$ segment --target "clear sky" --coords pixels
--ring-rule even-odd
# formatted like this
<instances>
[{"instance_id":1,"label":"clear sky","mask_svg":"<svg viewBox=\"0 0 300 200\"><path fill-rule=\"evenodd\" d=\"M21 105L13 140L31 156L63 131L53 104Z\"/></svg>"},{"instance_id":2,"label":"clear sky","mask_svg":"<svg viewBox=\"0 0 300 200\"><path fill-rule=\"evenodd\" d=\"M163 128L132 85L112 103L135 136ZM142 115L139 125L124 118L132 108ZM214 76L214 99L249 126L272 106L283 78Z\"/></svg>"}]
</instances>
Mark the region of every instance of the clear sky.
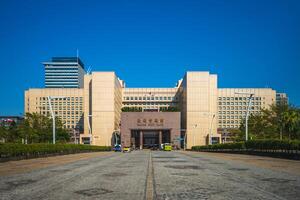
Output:
<instances>
[{"instance_id":1,"label":"clear sky","mask_svg":"<svg viewBox=\"0 0 300 200\"><path fill-rule=\"evenodd\" d=\"M116 1L84 0L80 1L46 0L0 0L0 89L1 93L0 104L0 115L18 114L23 112L24 90L29 88L44 87L44 71L41 62L50 60L52 56L75 56L78 48L80 56L86 66L92 66L93 71L109 70L116 71L117 75L126 82L128 87L173 87L178 79L182 78L186 70L195 70L200 71L207 70L218 74L219 87L269 87L288 94L292 103L300 106L300 0L197 0L193 1L185 0L160 0L138 1L132 0Z\"/></svg>"}]
</instances>

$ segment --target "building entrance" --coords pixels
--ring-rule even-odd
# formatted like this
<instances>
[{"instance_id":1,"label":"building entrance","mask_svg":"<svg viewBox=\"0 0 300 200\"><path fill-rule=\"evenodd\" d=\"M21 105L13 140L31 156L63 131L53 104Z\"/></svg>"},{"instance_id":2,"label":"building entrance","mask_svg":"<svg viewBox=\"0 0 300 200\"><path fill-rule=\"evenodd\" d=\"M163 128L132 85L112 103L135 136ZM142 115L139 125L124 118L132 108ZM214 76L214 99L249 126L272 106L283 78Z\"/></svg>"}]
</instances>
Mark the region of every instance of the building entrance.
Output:
<instances>
[{"instance_id":1,"label":"building entrance","mask_svg":"<svg viewBox=\"0 0 300 200\"><path fill-rule=\"evenodd\" d=\"M159 132L157 131L144 131L143 134L143 148L158 148L159 146Z\"/></svg>"},{"instance_id":2,"label":"building entrance","mask_svg":"<svg viewBox=\"0 0 300 200\"><path fill-rule=\"evenodd\" d=\"M171 143L170 130L132 130L131 133L131 147L135 149L159 149L163 143Z\"/></svg>"}]
</instances>

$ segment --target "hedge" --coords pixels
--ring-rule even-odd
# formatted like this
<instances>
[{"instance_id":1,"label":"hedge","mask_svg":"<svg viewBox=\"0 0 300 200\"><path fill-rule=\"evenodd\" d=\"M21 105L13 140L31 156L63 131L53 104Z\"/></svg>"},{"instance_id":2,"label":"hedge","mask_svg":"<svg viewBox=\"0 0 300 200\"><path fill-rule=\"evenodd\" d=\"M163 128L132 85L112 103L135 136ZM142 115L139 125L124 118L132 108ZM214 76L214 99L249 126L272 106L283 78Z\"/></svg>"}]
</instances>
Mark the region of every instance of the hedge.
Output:
<instances>
[{"instance_id":1,"label":"hedge","mask_svg":"<svg viewBox=\"0 0 300 200\"><path fill-rule=\"evenodd\" d=\"M293 150L299 151L300 149L300 141L298 140L289 140L291 141L285 140L248 140L250 141L234 143L218 144L202 146L193 146L192 149L194 151L202 151L208 150L212 151L217 150L248 150L250 151L257 150L264 151L262 150L270 151L268 150L277 151L277 150L284 151L289 151Z\"/></svg>"},{"instance_id":2,"label":"hedge","mask_svg":"<svg viewBox=\"0 0 300 200\"><path fill-rule=\"evenodd\" d=\"M104 151L110 151L112 147L100 146L87 145L77 144L19 144L7 143L4 143L0 144L0 149L1 159L5 158L20 157L30 158L31 157L39 157L44 155L59 154L63 154L78 153L83 152Z\"/></svg>"},{"instance_id":3,"label":"hedge","mask_svg":"<svg viewBox=\"0 0 300 200\"><path fill-rule=\"evenodd\" d=\"M193 146L192 149L193 151L208 150L226 149L245 149L245 145L244 142L240 142L236 143L232 143L218 144L202 146Z\"/></svg>"}]
</instances>

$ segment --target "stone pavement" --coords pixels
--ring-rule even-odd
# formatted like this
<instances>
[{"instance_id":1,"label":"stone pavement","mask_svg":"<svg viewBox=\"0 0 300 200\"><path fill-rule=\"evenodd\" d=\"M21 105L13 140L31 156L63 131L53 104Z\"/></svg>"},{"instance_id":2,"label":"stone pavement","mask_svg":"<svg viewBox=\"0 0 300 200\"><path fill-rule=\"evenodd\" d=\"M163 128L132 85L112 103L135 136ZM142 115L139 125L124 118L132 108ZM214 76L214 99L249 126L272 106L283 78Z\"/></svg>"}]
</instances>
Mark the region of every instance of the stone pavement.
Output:
<instances>
[{"instance_id":1,"label":"stone pavement","mask_svg":"<svg viewBox=\"0 0 300 200\"><path fill-rule=\"evenodd\" d=\"M109 153L90 156L85 159L80 158L71 162L62 162L60 156L55 157L59 164L35 168L29 171L17 171L13 174L11 170L9 174L1 173L0 178L0 199L113 199L131 200L138 199L219 199L299 199L300 193L300 175L291 171L269 168L265 166L255 165L237 157L233 159L203 153L174 151L170 152L154 151L134 151L130 153ZM282 159L273 159L272 164L278 166L282 165ZM252 160L259 159L263 162L264 157L251 156ZM300 162L296 161L289 164L299 167ZM6 165L8 163L0 163L0 168ZM23 161L14 161L16 165ZM33 158L30 162L38 162Z\"/></svg>"}]
</instances>

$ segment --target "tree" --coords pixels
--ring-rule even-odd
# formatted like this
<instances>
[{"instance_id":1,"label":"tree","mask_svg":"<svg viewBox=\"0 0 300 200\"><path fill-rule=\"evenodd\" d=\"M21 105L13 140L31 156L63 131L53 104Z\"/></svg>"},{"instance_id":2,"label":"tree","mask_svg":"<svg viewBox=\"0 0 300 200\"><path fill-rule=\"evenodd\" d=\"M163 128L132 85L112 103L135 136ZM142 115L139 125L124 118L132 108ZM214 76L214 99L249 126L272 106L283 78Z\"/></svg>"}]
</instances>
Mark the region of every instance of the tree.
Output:
<instances>
[{"instance_id":1,"label":"tree","mask_svg":"<svg viewBox=\"0 0 300 200\"><path fill-rule=\"evenodd\" d=\"M249 117L248 125L249 129L249 134L250 138L257 139L300 139L300 110L293 106L286 104L270 105L270 109L263 109L260 113L255 115L251 114ZM240 131L244 133L245 127L245 120L242 120L240 127Z\"/></svg>"},{"instance_id":2,"label":"tree","mask_svg":"<svg viewBox=\"0 0 300 200\"><path fill-rule=\"evenodd\" d=\"M285 128L288 134L288 138L291 139L296 139L296 137L297 127L299 130L299 126L300 116L299 111L297 111L297 109L293 107L290 107L288 111L283 114L284 124L285 122Z\"/></svg>"},{"instance_id":3,"label":"tree","mask_svg":"<svg viewBox=\"0 0 300 200\"><path fill-rule=\"evenodd\" d=\"M51 143L53 135L52 134L52 120L49 116L45 116L37 113L26 113L25 118L25 120L19 125L18 130L20 134L20 137L24 139L26 143ZM58 142L61 141L66 142L70 140L70 136L67 131L68 130L64 129L62 121L58 118L56 118L56 139Z\"/></svg>"}]
</instances>

